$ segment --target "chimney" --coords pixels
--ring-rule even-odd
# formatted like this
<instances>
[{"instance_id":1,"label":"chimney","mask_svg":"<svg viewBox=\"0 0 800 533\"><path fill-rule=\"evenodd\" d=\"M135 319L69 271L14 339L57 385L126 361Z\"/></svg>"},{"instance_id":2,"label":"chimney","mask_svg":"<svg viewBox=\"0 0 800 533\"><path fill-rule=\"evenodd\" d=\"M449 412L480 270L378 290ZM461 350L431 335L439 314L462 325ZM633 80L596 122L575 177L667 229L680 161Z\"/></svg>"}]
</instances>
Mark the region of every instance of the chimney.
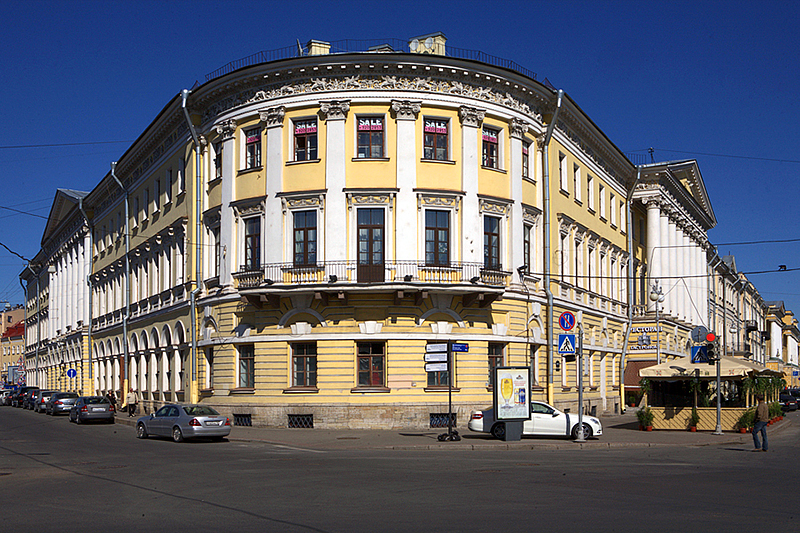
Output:
<instances>
[{"instance_id":1,"label":"chimney","mask_svg":"<svg viewBox=\"0 0 800 533\"><path fill-rule=\"evenodd\" d=\"M307 43L306 47L308 55L328 55L330 51L331 44L328 42L316 40L311 40Z\"/></svg>"},{"instance_id":2,"label":"chimney","mask_svg":"<svg viewBox=\"0 0 800 533\"><path fill-rule=\"evenodd\" d=\"M447 39L442 32L437 32L416 37L409 40L409 49L411 53L439 55L444 56L446 55L446 49L445 44Z\"/></svg>"}]
</instances>

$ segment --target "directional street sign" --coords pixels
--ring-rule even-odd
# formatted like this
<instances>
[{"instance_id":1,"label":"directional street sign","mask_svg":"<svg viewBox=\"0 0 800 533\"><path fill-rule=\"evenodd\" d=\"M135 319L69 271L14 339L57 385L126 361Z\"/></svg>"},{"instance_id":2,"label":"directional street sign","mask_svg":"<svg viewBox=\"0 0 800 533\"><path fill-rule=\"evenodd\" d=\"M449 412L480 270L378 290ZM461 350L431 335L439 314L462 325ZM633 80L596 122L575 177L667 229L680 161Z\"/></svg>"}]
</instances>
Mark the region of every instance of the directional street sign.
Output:
<instances>
[{"instance_id":1,"label":"directional street sign","mask_svg":"<svg viewBox=\"0 0 800 533\"><path fill-rule=\"evenodd\" d=\"M575 334L558 334L558 354L576 354L576 349Z\"/></svg>"},{"instance_id":2,"label":"directional street sign","mask_svg":"<svg viewBox=\"0 0 800 533\"><path fill-rule=\"evenodd\" d=\"M427 362L446 362L448 358L448 355L445 351L440 353L429 353L425 354L424 361Z\"/></svg>"},{"instance_id":3,"label":"directional street sign","mask_svg":"<svg viewBox=\"0 0 800 533\"><path fill-rule=\"evenodd\" d=\"M446 362L442 363L437 362L433 363L425 363L425 372L433 372L448 371L448 365Z\"/></svg>"},{"instance_id":4,"label":"directional street sign","mask_svg":"<svg viewBox=\"0 0 800 533\"><path fill-rule=\"evenodd\" d=\"M575 318L574 314L568 311L564 311L559 318L559 325L564 331L568 331L572 330L575 324Z\"/></svg>"},{"instance_id":5,"label":"directional street sign","mask_svg":"<svg viewBox=\"0 0 800 533\"><path fill-rule=\"evenodd\" d=\"M426 344L426 353L443 352L448 352L448 347L447 343L438 343L434 344Z\"/></svg>"}]
</instances>

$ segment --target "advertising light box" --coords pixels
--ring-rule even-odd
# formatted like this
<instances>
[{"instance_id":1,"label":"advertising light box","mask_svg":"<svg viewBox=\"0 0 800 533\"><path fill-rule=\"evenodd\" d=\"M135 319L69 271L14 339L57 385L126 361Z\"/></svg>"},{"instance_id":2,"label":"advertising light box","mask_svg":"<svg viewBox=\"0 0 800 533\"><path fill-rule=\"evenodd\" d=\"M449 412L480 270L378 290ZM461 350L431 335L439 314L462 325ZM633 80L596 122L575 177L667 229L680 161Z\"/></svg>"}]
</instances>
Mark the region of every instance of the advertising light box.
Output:
<instances>
[{"instance_id":1,"label":"advertising light box","mask_svg":"<svg viewBox=\"0 0 800 533\"><path fill-rule=\"evenodd\" d=\"M493 402L496 420L526 420L530 418L530 367L495 367L494 372L494 379Z\"/></svg>"}]
</instances>

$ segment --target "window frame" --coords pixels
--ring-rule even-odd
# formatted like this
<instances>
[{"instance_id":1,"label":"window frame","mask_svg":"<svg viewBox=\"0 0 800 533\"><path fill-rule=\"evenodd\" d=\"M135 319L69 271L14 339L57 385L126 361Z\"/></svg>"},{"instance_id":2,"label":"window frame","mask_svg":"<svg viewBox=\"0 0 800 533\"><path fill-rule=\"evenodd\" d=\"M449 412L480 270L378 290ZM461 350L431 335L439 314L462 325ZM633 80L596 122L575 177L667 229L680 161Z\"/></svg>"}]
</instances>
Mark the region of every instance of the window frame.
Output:
<instances>
[{"instance_id":1,"label":"window frame","mask_svg":"<svg viewBox=\"0 0 800 533\"><path fill-rule=\"evenodd\" d=\"M293 162L306 162L319 160L319 124L316 117L300 117L292 120L292 131L291 140L292 144L291 153ZM313 132L308 132L304 130L302 133L298 133L300 125L304 123L306 130L311 123L313 123ZM298 150L298 145L299 139L304 139L303 147L302 151ZM297 156L301 151L304 155L302 159ZM313 138L313 149L310 145ZM315 157L311 157L312 150Z\"/></svg>"},{"instance_id":2,"label":"window frame","mask_svg":"<svg viewBox=\"0 0 800 533\"><path fill-rule=\"evenodd\" d=\"M260 215L242 218L243 238L243 253L241 267L247 270L256 270L261 268L261 237L262 231L261 216ZM251 233L251 223L257 223L258 229L258 233Z\"/></svg>"},{"instance_id":3,"label":"window frame","mask_svg":"<svg viewBox=\"0 0 800 533\"><path fill-rule=\"evenodd\" d=\"M255 389L255 344L241 344L237 346L237 389Z\"/></svg>"},{"instance_id":4,"label":"window frame","mask_svg":"<svg viewBox=\"0 0 800 533\"><path fill-rule=\"evenodd\" d=\"M386 389L387 378L386 373L386 342L358 342L356 348L356 389ZM375 360L380 360L379 378L376 383L374 379L375 374L374 365ZM362 372L361 366L362 360L368 361L368 368ZM362 376L365 372L368 379L366 383L362 382ZM379 352L373 351L377 347L381 347ZM368 348L367 352L361 351Z\"/></svg>"},{"instance_id":5,"label":"window frame","mask_svg":"<svg viewBox=\"0 0 800 533\"><path fill-rule=\"evenodd\" d=\"M319 243L319 217L316 209L305 209L291 211L292 221L292 262L294 267L316 267L318 263ZM308 225L302 227L298 230L298 217L302 215L306 219L312 212L314 219L313 227ZM303 251L299 256L297 246L299 242L303 244ZM298 241L298 231L302 232L304 237L302 241ZM308 251L312 244L313 244L313 252ZM313 231L313 238L308 237ZM302 257L302 261L298 261L298 257Z\"/></svg>"},{"instance_id":6,"label":"window frame","mask_svg":"<svg viewBox=\"0 0 800 533\"><path fill-rule=\"evenodd\" d=\"M488 390L493 390L494 386L494 368L501 366L504 366L506 343L496 342L489 342L487 348L488 377L487 386ZM499 348L499 354L497 352Z\"/></svg>"},{"instance_id":7,"label":"window frame","mask_svg":"<svg viewBox=\"0 0 800 533\"><path fill-rule=\"evenodd\" d=\"M451 214L451 210L433 209L424 209L424 257L426 266L449 267L451 263L451 253L450 255L452 233ZM429 226L428 213L440 213L446 215L446 220L447 224L445 229L439 226L438 214L435 221L437 225ZM446 231L446 237L444 241L446 245L446 257L444 262L440 261L441 252L439 250L441 246L442 242L439 237L441 231ZM429 240L428 235L429 229L434 235L434 239ZM429 253L433 255L433 262L428 259ZM433 247L433 251L429 252L429 241Z\"/></svg>"},{"instance_id":8,"label":"window frame","mask_svg":"<svg viewBox=\"0 0 800 533\"><path fill-rule=\"evenodd\" d=\"M483 124L481 128L481 164L482 168L497 170L503 170L500 164L501 154L501 148L500 143L502 130L493 126ZM495 133L492 139L492 133ZM492 146L494 152L492 155Z\"/></svg>"},{"instance_id":9,"label":"window frame","mask_svg":"<svg viewBox=\"0 0 800 533\"><path fill-rule=\"evenodd\" d=\"M533 179L530 175L530 152L531 142L524 139L522 141L522 168L521 170L523 179Z\"/></svg>"},{"instance_id":10,"label":"window frame","mask_svg":"<svg viewBox=\"0 0 800 533\"><path fill-rule=\"evenodd\" d=\"M355 123L356 131L355 145L356 147L355 160L380 160L387 159L386 152L386 125L385 115L375 114L365 114L363 115L357 115ZM362 136L366 134L368 142L365 146L361 144ZM373 143L373 136L377 136L378 133L380 137L380 143ZM363 156L361 154L362 146L366 147L367 151L367 155ZM377 155L373 152L376 146L380 147L380 151ZM375 129L376 124L372 121L379 121L379 128ZM369 122L362 125L362 121Z\"/></svg>"},{"instance_id":11,"label":"window frame","mask_svg":"<svg viewBox=\"0 0 800 533\"><path fill-rule=\"evenodd\" d=\"M295 342L291 344L291 388L302 389L317 389L318 383L318 354L316 342ZM298 370L297 361L302 360L302 370ZM313 360L313 370L307 365ZM301 380L297 379L302 376Z\"/></svg>"},{"instance_id":12,"label":"window frame","mask_svg":"<svg viewBox=\"0 0 800 533\"><path fill-rule=\"evenodd\" d=\"M251 128L243 129L244 153L243 170L252 170L262 168L262 131L261 127L257 126Z\"/></svg>"},{"instance_id":13,"label":"window frame","mask_svg":"<svg viewBox=\"0 0 800 533\"><path fill-rule=\"evenodd\" d=\"M503 218L491 215L483 215L483 268L487 270L498 271L502 271L502 251L501 247L502 239L502 226ZM495 228L487 228L487 224L492 224L496 224Z\"/></svg>"},{"instance_id":14,"label":"window frame","mask_svg":"<svg viewBox=\"0 0 800 533\"><path fill-rule=\"evenodd\" d=\"M422 160L427 161L452 161L451 154L450 118L446 118L430 116L424 116L422 125L423 129L423 145ZM444 138L444 157L439 157L439 150L440 152L439 141ZM427 150L431 150L434 157L426 157ZM432 145L427 144L429 139L432 141ZM429 120L432 123L428 124Z\"/></svg>"}]
</instances>

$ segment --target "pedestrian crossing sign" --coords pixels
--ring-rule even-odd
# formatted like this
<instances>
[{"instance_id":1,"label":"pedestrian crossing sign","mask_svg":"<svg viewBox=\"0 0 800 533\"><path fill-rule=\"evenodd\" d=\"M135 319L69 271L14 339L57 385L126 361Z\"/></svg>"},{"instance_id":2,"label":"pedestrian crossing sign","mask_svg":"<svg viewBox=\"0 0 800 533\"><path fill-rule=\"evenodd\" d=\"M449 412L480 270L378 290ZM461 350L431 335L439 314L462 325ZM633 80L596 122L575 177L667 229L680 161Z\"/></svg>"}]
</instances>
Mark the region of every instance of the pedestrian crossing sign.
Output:
<instances>
[{"instance_id":1,"label":"pedestrian crossing sign","mask_svg":"<svg viewBox=\"0 0 800 533\"><path fill-rule=\"evenodd\" d=\"M576 352L575 334L558 334L558 354L575 354Z\"/></svg>"}]
</instances>

